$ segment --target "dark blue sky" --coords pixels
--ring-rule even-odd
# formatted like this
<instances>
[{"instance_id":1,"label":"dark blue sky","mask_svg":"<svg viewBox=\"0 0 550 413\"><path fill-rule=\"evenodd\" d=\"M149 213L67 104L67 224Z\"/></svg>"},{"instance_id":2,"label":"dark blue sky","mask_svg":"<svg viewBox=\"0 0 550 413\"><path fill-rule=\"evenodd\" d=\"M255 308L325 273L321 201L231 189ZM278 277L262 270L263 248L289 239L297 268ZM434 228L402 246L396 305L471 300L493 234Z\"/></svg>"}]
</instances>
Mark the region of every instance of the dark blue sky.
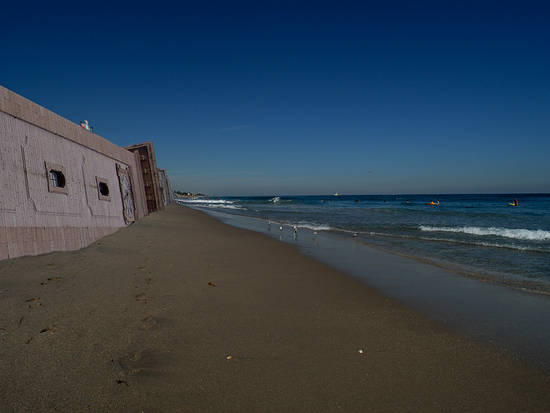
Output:
<instances>
[{"instance_id":1,"label":"dark blue sky","mask_svg":"<svg viewBox=\"0 0 550 413\"><path fill-rule=\"evenodd\" d=\"M122 146L153 139L159 165L167 169L176 189L214 194L433 193L510 192L550 192L550 9L542 2L395 2L274 2L195 2L157 3L82 8L72 3L55 7L45 2L12 10L2 7L0 84L76 122L88 118L97 133Z\"/></svg>"}]
</instances>

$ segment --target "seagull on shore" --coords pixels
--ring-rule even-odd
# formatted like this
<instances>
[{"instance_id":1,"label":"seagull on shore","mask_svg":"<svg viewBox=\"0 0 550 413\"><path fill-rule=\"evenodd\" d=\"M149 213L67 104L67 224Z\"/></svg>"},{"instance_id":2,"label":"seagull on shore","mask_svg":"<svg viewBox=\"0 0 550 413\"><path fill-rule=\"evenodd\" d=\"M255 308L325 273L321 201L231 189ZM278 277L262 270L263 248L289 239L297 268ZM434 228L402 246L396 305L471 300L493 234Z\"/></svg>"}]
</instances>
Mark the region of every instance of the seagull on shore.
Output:
<instances>
[{"instance_id":1,"label":"seagull on shore","mask_svg":"<svg viewBox=\"0 0 550 413\"><path fill-rule=\"evenodd\" d=\"M283 227L281 224L280 229L280 231L283 231Z\"/></svg>"},{"instance_id":2,"label":"seagull on shore","mask_svg":"<svg viewBox=\"0 0 550 413\"><path fill-rule=\"evenodd\" d=\"M356 233L355 231L353 234L353 237L357 237L358 235L357 231Z\"/></svg>"}]
</instances>

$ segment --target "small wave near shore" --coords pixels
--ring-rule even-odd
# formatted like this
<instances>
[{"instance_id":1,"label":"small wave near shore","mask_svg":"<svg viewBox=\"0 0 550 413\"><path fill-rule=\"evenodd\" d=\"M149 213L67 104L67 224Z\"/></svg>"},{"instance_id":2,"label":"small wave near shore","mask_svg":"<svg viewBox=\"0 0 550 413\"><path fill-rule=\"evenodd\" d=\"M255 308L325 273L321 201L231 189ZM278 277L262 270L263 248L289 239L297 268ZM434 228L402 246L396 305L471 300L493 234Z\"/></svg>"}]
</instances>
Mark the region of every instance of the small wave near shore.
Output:
<instances>
[{"instance_id":1,"label":"small wave near shore","mask_svg":"<svg viewBox=\"0 0 550 413\"><path fill-rule=\"evenodd\" d=\"M222 208L227 209L244 209L233 201L221 199L176 199L175 201L180 204L185 205L196 207Z\"/></svg>"},{"instance_id":2,"label":"small wave near shore","mask_svg":"<svg viewBox=\"0 0 550 413\"><path fill-rule=\"evenodd\" d=\"M454 227L440 227L424 225L420 225L419 228L421 231L432 232L447 232L462 233L479 236L496 236L521 240L542 241L550 240L550 231L539 230L519 229L492 227L474 227L470 226Z\"/></svg>"}]
</instances>

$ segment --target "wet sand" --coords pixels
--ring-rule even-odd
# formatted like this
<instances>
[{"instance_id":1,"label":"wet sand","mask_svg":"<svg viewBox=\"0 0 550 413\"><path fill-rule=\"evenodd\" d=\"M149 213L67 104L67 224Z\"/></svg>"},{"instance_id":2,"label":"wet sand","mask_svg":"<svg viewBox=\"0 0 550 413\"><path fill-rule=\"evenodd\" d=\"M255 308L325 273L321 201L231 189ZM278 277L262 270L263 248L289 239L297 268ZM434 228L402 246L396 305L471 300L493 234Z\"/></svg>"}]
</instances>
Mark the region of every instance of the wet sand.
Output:
<instances>
[{"instance_id":1,"label":"wet sand","mask_svg":"<svg viewBox=\"0 0 550 413\"><path fill-rule=\"evenodd\" d=\"M230 227L200 212L173 205L80 251L0 261L0 412L251 412L255 411L492 412L550 412L550 379L514 356L489 345L468 340L370 288L358 280L298 252L295 247L255 232Z\"/></svg>"},{"instance_id":2,"label":"wet sand","mask_svg":"<svg viewBox=\"0 0 550 413\"><path fill-rule=\"evenodd\" d=\"M550 329L546 328L543 320L550 319L550 296L517 290L513 287L485 282L483 278L467 277L460 273L428 263L421 259L399 255L374 247L360 239L322 231L315 235L306 229L300 229L296 235L288 225L281 232L278 225L268 226L265 220L221 212L210 209L205 213L231 225L259 232L296 246L301 252L357 278L380 291L384 295L396 300L460 333L479 341L490 342L521 357L550 375Z\"/></svg>"}]
</instances>

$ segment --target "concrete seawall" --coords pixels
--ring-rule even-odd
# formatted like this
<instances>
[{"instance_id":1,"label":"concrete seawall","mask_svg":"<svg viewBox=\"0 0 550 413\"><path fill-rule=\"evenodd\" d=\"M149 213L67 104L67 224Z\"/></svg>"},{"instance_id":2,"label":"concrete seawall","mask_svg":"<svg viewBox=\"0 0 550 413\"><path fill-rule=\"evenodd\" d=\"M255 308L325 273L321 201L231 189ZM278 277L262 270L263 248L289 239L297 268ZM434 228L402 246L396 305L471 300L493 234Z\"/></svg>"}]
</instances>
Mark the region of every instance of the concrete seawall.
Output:
<instances>
[{"instance_id":1,"label":"concrete seawall","mask_svg":"<svg viewBox=\"0 0 550 413\"><path fill-rule=\"evenodd\" d=\"M79 249L102 237L143 217L148 214L143 175L138 154L125 149L0 86L0 259L12 258L25 255L35 255L54 251Z\"/></svg>"}]
</instances>

